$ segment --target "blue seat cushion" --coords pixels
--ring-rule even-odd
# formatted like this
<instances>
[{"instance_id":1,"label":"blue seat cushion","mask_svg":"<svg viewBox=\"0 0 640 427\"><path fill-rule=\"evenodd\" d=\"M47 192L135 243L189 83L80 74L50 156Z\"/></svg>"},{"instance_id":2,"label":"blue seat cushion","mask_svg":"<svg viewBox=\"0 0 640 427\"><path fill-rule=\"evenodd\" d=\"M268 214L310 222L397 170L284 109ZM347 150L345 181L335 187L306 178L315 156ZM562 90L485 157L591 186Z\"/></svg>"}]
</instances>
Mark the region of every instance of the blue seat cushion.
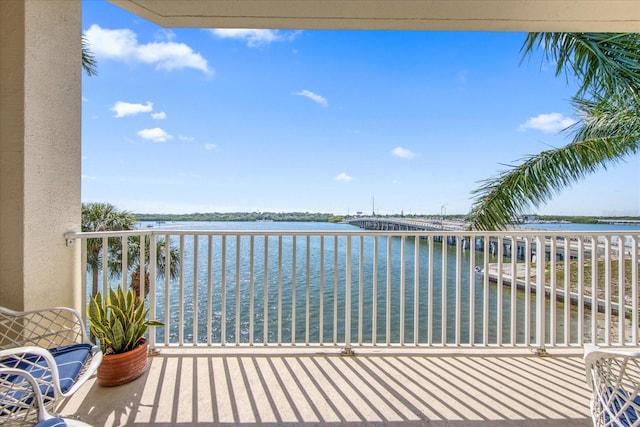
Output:
<instances>
[{"instance_id":1,"label":"blue seat cushion","mask_svg":"<svg viewBox=\"0 0 640 427\"><path fill-rule=\"evenodd\" d=\"M61 390L64 394L74 385L78 378L84 364L87 360L91 352L92 344L81 343L48 349L54 358L58 369ZM36 380L45 376L50 376L50 374L45 360L37 355L26 355L23 360L18 358L12 357L3 360L3 364L6 366L24 370L30 373ZM41 393L53 398L54 393L53 389L43 389L46 387L42 386Z\"/></svg>"},{"instance_id":2,"label":"blue seat cushion","mask_svg":"<svg viewBox=\"0 0 640 427\"><path fill-rule=\"evenodd\" d=\"M612 399L610 410L615 413L620 412L628 399L628 393L621 389L614 390L611 386L609 389L610 393L614 393L617 395ZM622 426L632 426L637 422L639 414L634 406L630 405L626 410L619 415L619 421ZM640 396L636 396L633 400L635 405L640 406ZM609 415L605 412L605 422L609 424Z\"/></svg>"},{"instance_id":3,"label":"blue seat cushion","mask_svg":"<svg viewBox=\"0 0 640 427\"><path fill-rule=\"evenodd\" d=\"M60 380L60 386L63 393L66 393L76 382L85 363L91 354L92 346L91 344L82 343L50 349L51 354L53 355L59 370Z\"/></svg>"},{"instance_id":4,"label":"blue seat cushion","mask_svg":"<svg viewBox=\"0 0 640 427\"><path fill-rule=\"evenodd\" d=\"M52 418L48 420L37 423L34 427L64 427L68 426L64 419L55 417L57 418Z\"/></svg>"}]
</instances>

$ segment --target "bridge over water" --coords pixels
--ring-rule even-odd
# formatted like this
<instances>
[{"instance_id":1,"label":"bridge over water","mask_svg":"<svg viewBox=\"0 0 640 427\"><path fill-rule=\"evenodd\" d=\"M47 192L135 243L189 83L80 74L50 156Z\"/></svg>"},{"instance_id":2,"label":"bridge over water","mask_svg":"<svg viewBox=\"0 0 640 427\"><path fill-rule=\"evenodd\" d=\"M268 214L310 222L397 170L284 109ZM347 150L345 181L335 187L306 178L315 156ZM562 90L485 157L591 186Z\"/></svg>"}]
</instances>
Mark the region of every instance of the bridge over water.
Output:
<instances>
[{"instance_id":1,"label":"bridge over water","mask_svg":"<svg viewBox=\"0 0 640 427\"><path fill-rule=\"evenodd\" d=\"M448 244L454 244L461 238L463 248L468 250L471 246L472 237L460 235L459 232L467 230L467 223L461 220L457 220L436 218L424 218L418 219L410 218L386 218L366 217L349 220L348 223L367 230L380 231L434 231L455 232L456 234L450 235L446 233L434 236L434 241L441 242L445 237ZM498 237L489 239L490 252L496 255L498 246L502 243L503 254L509 258L511 254L512 240L507 240L499 241ZM527 252L524 241L517 241L517 255L519 259L524 259ZM473 240L476 249L481 250L484 248L484 239L476 236ZM535 256L535 250L532 250L532 256Z\"/></svg>"},{"instance_id":2,"label":"bridge over water","mask_svg":"<svg viewBox=\"0 0 640 427\"><path fill-rule=\"evenodd\" d=\"M442 241L445 237L448 243L454 244L461 238L463 249L469 249L472 241L477 250L483 250L486 240L475 232L469 231L469 235L459 233L467 230L467 223L461 220L434 218L389 218L363 217L349 220L348 223L367 230L384 231L425 231L434 232L443 231L442 235L434 235L434 241ZM502 254L506 257L511 257L512 247L516 254L516 258L522 260L528 258L534 261L536 253L535 246L526 244L531 233L540 234L540 230L530 230L513 228L513 237L505 237L491 236L488 240L490 251L494 255L498 253L498 248L502 245ZM556 232L548 231L545 238L545 260L549 261L552 257L558 260L564 260L565 257L576 258L579 252L578 243L570 238L566 239L567 231ZM612 237L610 242L597 241L598 256L603 256L605 250L618 251L618 237ZM592 245L585 245L585 254L590 255L593 249ZM634 244L630 241L622 244L630 248ZM569 251L564 250L568 240ZM585 233L576 233L576 235L585 235ZM488 233L482 233L483 237Z\"/></svg>"},{"instance_id":3,"label":"bridge over water","mask_svg":"<svg viewBox=\"0 0 640 427\"><path fill-rule=\"evenodd\" d=\"M386 218L365 217L349 220L348 223L367 230L402 231L400 230L411 231L437 231L441 230L452 231L463 231L467 228L467 224L463 220L458 220L431 218L416 219L402 218Z\"/></svg>"}]
</instances>

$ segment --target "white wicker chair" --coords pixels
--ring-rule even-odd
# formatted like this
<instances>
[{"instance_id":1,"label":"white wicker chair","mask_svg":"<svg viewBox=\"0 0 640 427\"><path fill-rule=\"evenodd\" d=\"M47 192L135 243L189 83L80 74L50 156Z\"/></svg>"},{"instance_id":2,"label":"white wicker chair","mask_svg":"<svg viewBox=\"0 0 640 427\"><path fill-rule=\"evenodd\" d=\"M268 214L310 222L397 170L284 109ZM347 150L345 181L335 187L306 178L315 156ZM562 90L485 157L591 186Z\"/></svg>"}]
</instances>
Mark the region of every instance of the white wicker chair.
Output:
<instances>
[{"instance_id":1,"label":"white wicker chair","mask_svg":"<svg viewBox=\"0 0 640 427\"><path fill-rule=\"evenodd\" d=\"M18 312L0 307L0 397L0 424L6 423L35 424L39 418L38 405L45 411L52 411L57 402L73 393L88 379L95 373L102 360L102 354L98 347L89 341L85 328L78 312L68 308L59 308ZM32 387L31 381L35 381L37 387ZM34 406L34 401L41 404Z\"/></svg>"},{"instance_id":2,"label":"white wicker chair","mask_svg":"<svg viewBox=\"0 0 640 427\"><path fill-rule=\"evenodd\" d=\"M588 385L592 391L591 406L591 411L593 422L596 427L640 426L640 352L636 352L617 350L602 350L596 347L585 347L585 365Z\"/></svg>"},{"instance_id":3,"label":"white wicker chair","mask_svg":"<svg viewBox=\"0 0 640 427\"><path fill-rule=\"evenodd\" d=\"M91 427L90 425L78 420L51 415L45 408L42 394L39 391L39 386L37 380L23 369L0 368L0 393L2 393L2 399L5 405L11 405L15 408L25 412L35 411L37 414L37 423L34 427ZM26 420L19 420L21 426Z\"/></svg>"}]
</instances>

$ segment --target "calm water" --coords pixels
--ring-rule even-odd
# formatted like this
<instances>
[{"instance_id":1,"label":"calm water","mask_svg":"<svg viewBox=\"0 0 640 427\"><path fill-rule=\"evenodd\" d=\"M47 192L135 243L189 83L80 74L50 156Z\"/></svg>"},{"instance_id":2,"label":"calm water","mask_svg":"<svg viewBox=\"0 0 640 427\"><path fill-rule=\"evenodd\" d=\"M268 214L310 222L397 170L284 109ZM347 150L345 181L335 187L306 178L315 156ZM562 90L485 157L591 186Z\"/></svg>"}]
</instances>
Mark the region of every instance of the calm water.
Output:
<instances>
[{"instance_id":1,"label":"calm water","mask_svg":"<svg viewBox=\"0 0 640 427\"><path fill-rule=\"evenodd\" d=\"M208 262L208 237L199 237L197 265L194 269L194 236L185 236L182 242L184 250L184 271L181 279L171 281L167 292L163 280L157 280L157 318L168 326L157 328L158 340L164 339L166 327L171 343L180 339L179 318L185 320L181 338L186 342L206 342L208 331L207 308L212 307L211 338L213 343L221 343L223 306L226 311L225 342L236 341L236 324L240 343L249 342L250 307L253 302L254 342L262 342L265 326L269 342L277 342L278 336L284 342L304 342L308 334L310 342L319 342L321 333L324 342L344 342L347 263L347 238L322 237L297 237L294 258L292 236L283 236L280 256L278 237L254 237L252 257L250 236L226 237L226 257L222 257L222 237L212 237L212 259ZM377 268L374 272L374 239L354 237L351 242L351 341L371 342L374 336L380 342L385 342L388 328L391 342L398 342L401 328L400 307L403 301L405 308L405 342L413 342L416 333L421 342L427 342L430 316L434 343L453 342L458 334L462 344L471 341L469 327L472 317L475 323L475 342L482 341L485 293L481 275L472 271L469 251L464 251L460 273L462 286L458 295L456 291L456 254L454 245L449 245L447 253L447 275L444 287L442 277L442 246L438 242L433 245L433 265L429 266L429 247L426 241L419 239L418 306L419 327L414 329L415 239L405 239L404 297L401 292L402 262L402 238L391 238L391 261L387 266L387 238L378 238ZM258 222L174 222L162 224L152 223L154 229L184 230L256 230L325 231L340 232L360 229L346 224ZM529 304L535 320L535 298L518 290L515 301L517 342L524 342L525 305ZM502 340L510 341L511 289L504 288L502 306L503 321ZM495 325L498 311L498 294L496 285L491 285L488 294L489 324ZM557 333L560 340L563 336L563 303L558 303ZM572 318L571 334L575 336L577 317L575 308L571 306ZM489 326L489 342L496 342L497 333L495 326ZM456 329L456 300L460 301L460 329ZM483 265L482 252L476 252L475 265ZM447 308L446 327L442 323L443 305ZM173 235L172 246L180 247L180 239ZM193 313L197 313L198 319L194 338ZM475 303L474 313L469 312L471 297ZM378 314L373 317L374 298ZM433 299L429 302L429 283ZM442 291L447 291L444 305ZM211 289L209 293L209 272L211 276ZM580 224L560 224L564 227ZM472 296L471 281L475 288ZM182 298L184 306L177 304ZM363 315L359 317L361 303ZM165 307L169 307L167 319Z\"/></svg>"}]
</instances>

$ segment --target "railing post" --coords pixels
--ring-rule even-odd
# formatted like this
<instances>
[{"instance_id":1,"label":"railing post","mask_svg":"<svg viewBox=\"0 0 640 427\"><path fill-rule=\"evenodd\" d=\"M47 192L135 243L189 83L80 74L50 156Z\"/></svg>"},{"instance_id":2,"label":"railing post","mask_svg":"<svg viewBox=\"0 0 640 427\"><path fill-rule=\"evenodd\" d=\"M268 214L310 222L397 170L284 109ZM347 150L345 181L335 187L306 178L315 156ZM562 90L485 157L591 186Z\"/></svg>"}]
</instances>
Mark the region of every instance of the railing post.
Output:
<instances>
[{"instance_id":1,"label":"railing post","mask_svg":"<svg viewBox=\"0 0 640 427\"><path fill-rule=\"evenodd\" d=\"M351 236L347 235L346 244L346 261L345 284L345 347L340 354L347 356L351 356L354 355L351 343L351 282L352 262L351 258L352 252L352 241Z\"/></svg>"},{"instance_id":2,"label":"railing post","mask_svg":"<svg viewBox=\"0 0 640 427\"><path fill-rule=\"evenodd\" d=\"M226 277L227 263L227 237L224 233L221 237L221 314L220 335L221 339L220 343L223 348L226 344L226 335L227 313L227 281Z\"/></svg>"},{"instance_id":3,"label":"railing post","mask_svg":"<svg viewBox=\"0 0 640 427\"><path fill-rule=\"evenodd\" d=\"M121 276L122 282L121 286L123 291L127 292L128 285L127 284L129 267L128 264L128 236L121 236L121 243L122 247L121 254ZM139 249L141 252L140 256L141 268L141 275L144 275L144 256L143 237L141 237L140 245Z\"/></svg>"},{"instance_id":4,"label":"railing post","mask_svg":"<svg viewBox=\"0 0 640 427\"><path fill-rule=\"evenodd\" d=\"M107 260L108 254L108 237L102 237L102 248L100 256L102 257L102 295L106 297L108 294L109 287L108 282L108 264Z\"/></svg>"},{"instance_id":5,"label":"railing post","mask_svg":"<svg viewBox=\"0 0 640 427\"><path fill-rule=\"evenodd\" d=\"M184 296L185 295L184 288L184 280L185 276L184 272L185 258L185 239L183 234L179 234L179 254L180 275L178 279L178 346L184 346L184 321L185 317ZM166 249L164 254L165 258L165 265L170 263L170 252ZM168 245L168 241L164 243Z\"/></svg>"},{"instance_id":6,"label":"railing post","mask_svg":"<svg viewBox=\"0 0 640 427\"><path fill-rule=\"evenodd\" d=\"M82 319L84 320L88 319L87 310L89 299L87 287L87 273L83 273L87 271L87 239L85 238L80 239L81 243L81 265L80 270L82 273L80 274L81 278L81 300L82 302L81 307ZM89 295L92 297L94 295Z\"/></svg>"},{"instance_id":7,"label":"railing post","mask_svg":"<svg viewBox=\"0 0 640 427\"><path fill-rule=\"evenodd\" d=\"M540 356L546 356L547 354L545 346L546 338L546 319L545 306L546 302L545 287L545 268L546 246L545 237L537 235L536 238L536 318L537 322L536 329L536 335L537 345L536 354Z\"/></svg>"},{"instance_id":8,"label":"railing post","mask_svg":"<svg viewBox=\"0 0 640 427\"><path fill-rule=\"evenodd\" d=\"M632 344L638 344L638 285L639 281L638 248L638 236L631 236L630 242L632 246L629 254L631 265L632 301L631 311L632 339Z\"/></svg>"},{"instance_id":9,"label":"railing post","mask_svg":"<svg viewBox=\"0 0 640 427\"><path fill-rule=\"evenodd\" d=\"M157 262L156 239L156 234L151 233L149 241L149 283L145 285L149 286L149 319L156 319L156 277L157 273L156 270ZM149 333L149 347L152 352L155 348L156 342L155 328L150 328ZM145 290L144 287L144 274L141 274L141 295L144 295ZM145 236L140 236L141 244L141 248L144 240ZM164 247L168 250L168 244ZM143 256L143 253L141 253L141 260ZM170 273L166 272L164 273L168 274Z\"/></svg>"},{"instance_id":10,"label":"railing post","mask_svg":"<svg viewBox=\"0 0 640 427\"><path fill-rule=\"evenodd\" d=\"M193 309L192 318L192 343L195 347L197 345L198 337L198 311L199 300L198 291L198 273L199 269L198 265L199 257L199 235L194 232L193 239L193 286L192 290L193 300L192 305Z\"/></svg>"}]
</instances>

